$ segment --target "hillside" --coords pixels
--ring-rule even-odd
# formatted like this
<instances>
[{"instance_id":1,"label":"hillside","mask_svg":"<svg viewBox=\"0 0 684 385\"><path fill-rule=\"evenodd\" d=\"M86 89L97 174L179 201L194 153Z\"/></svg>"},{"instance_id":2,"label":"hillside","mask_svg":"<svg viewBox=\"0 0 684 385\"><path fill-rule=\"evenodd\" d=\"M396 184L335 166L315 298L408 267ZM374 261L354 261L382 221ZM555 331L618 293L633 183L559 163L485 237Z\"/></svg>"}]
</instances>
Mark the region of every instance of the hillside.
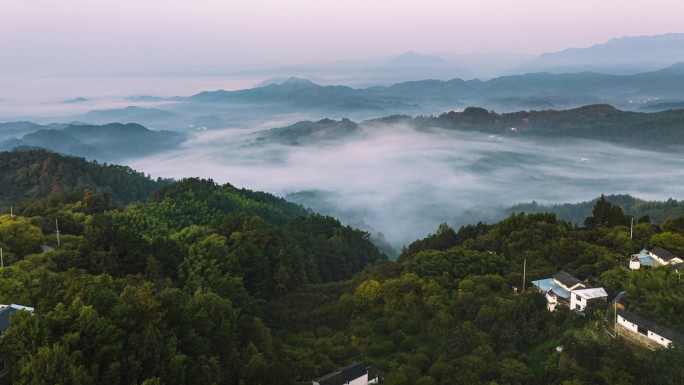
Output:
<instances>
[{"instance_id":1,"label":"hillside","mask_svg":"<svg viewBox=\"0 0 684 385\"><path fill-rule=\"evenodd\" d=\"M643 113L619 110L609 105L588 105L576 109L566 110L521 111L512 113L498 113L481 108L469 107L462 111L453 111L436 116L421 116L417 117L395 116L371 120L366 123L373 124L390 124L405 123L424 129L439 127L452 130L480 132L503 137L563 139L570 138L597 140L640 147L659 149L667 148L674 150L684 144L684 132L681 128L684 123L684 110L673 110L651 113Z\"/></svg>"},{"instance_id":2,"label":"hillside","mask_svg":"<svg viewBox=\"0 0 684 385\"><path fill-rule=\"evenodd\" d=\"M258 142L275 142L293 146L309 144L314 145L319 145L333 142L341 140L351 135L359 133L359 126L348 119L343 119L339 121L328 119L323 119L317 122L307 121L302 121L286 127L272 129L255 133Z\"/></svg>"},{"instance_id":3,"label":"hillside","mask_svg":"<svg viewBox=\"0 0 684 385\"><path fill-rule=\"evenodd\" d=\"M609 195L605 197L610 202L623 208L625 212L635 218L635 222L640 218L647 216L652 223L659 224L664 223L667 219L679 216L684 215L684 203L672 198L664 202L644 200L627 195ZM507 214L517 212L533 213L548 212L552 212L556 214L558 218L576 224L582 224L585 218L591 215L591 211L599 197L593 200L573 204L569 203L554 205L541 205L535 202L529 203L521 203L506 209Z\"/></svg>"},{"instance_id":4,"label":"hillside","mask_svg":"<svg viewBox=\"0 0 684 385\"><path fill-rule=\"evenodd\" d=\"M125 203L137 200L145 200L154 191L169 182L159 180L155 181L125 166L111 165L104 165L88 162L83 158L60 155L43 150L32 150L15 152L0 152L0 208L5 209L11 205L27 204L27 201L45 198L52 194L67 194L89 190L107 194L115 202Z\"/></svg>"},{"instance_id":5,"label":"hillside","mask_svg":"<svg viewBox=\"0 0 684 385\"><path fill-rule=\"evenodd\" d=\"M334 218L312 215L299 206L269 194L217 184L209 180L189 179L160 187L147 201L116 208L101 204L100 193L86 193L71 200L55 199L54 193L47 199L28 201L24 209L14 210L16 217L0 215L0 247L4 252L4 267L0 276L0 302L22 304L35 308L34 313L20 312L11 318L12 326L3 333L2 354L12 373L6 378L15 381L35 380L45 383L121 384L171 384L246 383L293 384L293 378L277 352L277 340L262 320L263 304L275 296L284 295L304 285L321 284L349 279L368 265L387 260L368 240L368 234L342 225ZM138 181L150 181L134 171L117 166L106 166L41 151L3 154L3 186L16 184L40 197L44 183L66 190L76 190L109 175L112 185L102 189L116 192L119 185L134 189ZM61 225L60 244L53 233L55 220ZM54 250L34 255L46 241ZM115 179L124 170L128 180ZM53 171L62 177L58 186Z\"/></svg>"},{"instance_id":6,"label":"hillside","mask_svg":"<svg viewBox=\"0 0 684 385\"><path fill-rule=\"evenodd\" d=\"M308 214L303 208L268 194L194 178L163 186L146 201L115 208L89 206L93 197L85 196L74 202L45 200L19 213L18 219L0 215L0 246L5 250L5 265L0 276L0 302L35 306L34 313L18 312L3 335L2 352L15 383L32 379L46 383L121 384L246 384L301 385L355 361L386 371L385 384L451 384L470 383L533 384L591 383L670 384L684 373L682 347L650 351L623 339L614 340L605 330L604 319L613 316L600 305L580 313L561 306L553 313L546 310L545 296L532 290L520 291L525 263L527 281L547 277L562 269L591 285L606 287L611 297L624 289L631 310L676 330L681 330L682 301L672 301L673 295L682 295L675 275L664 268L631 273L624 267L630 253L645 247L666 246L678 253L684 252L684 217L672 219L659 226L647 223L636 224L632 240L621 209L612 205L615 223L577 228L551 214L514 214L498 223L469 225L457 231L442 223L436 232L405 247L398 262L387 261L368 240L369 234L342 225L333 218ZM63 225L60 246L52 232L55 218ZM65 167L74 159L52 155L54 164ZM33 255L44 242L54 245L54 250ZM602 215L596 204L591 215ZM102 170L112 166L89 165Z\"/></svg>"},{"instance_id":7,"label":"hillside","mask_svg":"<svg viewBox=\"0 0 684 385\"><path fill-rule=\"evenodd\" d=\"M7 123L6 126L12 127L12 131L6 131L5 136L11 133L20 134L31 129L30 133L0 142L0 150L10 151L16 148L41 148L65 154L80 156L104 162L130 157L139 157L174 148L184 140L184 136L178 133L169 131L154 131L134 123L125 124L111 123L99 126L83 124L58 125L41 126L30 124L14 125Z\"/></svg>"}]
</instances>

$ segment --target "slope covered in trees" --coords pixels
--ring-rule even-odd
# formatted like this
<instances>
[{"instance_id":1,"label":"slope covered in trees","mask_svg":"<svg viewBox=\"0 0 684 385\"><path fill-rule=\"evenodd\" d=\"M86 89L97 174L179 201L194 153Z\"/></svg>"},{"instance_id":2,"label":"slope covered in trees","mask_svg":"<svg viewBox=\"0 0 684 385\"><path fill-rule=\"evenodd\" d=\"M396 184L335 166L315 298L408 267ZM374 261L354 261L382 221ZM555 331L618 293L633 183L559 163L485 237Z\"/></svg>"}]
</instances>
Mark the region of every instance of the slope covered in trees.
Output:
<instances>
[{"instance_id":1,"label":"slope covered in trees","mask_svg":"<svg viewBox=\"0 0 684 385\"><path fill-rule=\"evenodd\" d=\"M0 134L0 138L10 136L5 140L0 140L0 150L8 151L18 148L43 148L48 150L70 155L81 156L102 161L110 161L130 157L139 157L174 148L186 138L178 132L166 131L154 131L136 123L123 124L119 123L110 123L102 125L78 124L53 124L45 126L32 125L24 122L17 122L16 126L12 123L5 123L0 127L4 132ZM24 136L19 135L28 131Z\"/></svg>"},{"instance_id":2,"label":"slope covered in trees","mask_svg":"<svg viewBox=\"0 0 684 385\"><path fill-rule=\"evenodd\" d=\"M660 112L646 113L619 110L609 105L597 104L566 110L535 110L504 113L498 113L477 107L469 107L462 111L453 111L436 116L420 116L416 117L396 116L372 120L368 122L383 123L406 123L421 128L439 127L452 130L480 132L508 137L574 138L596 140L662 150L663 148L676 149L684 142L684 132L681 128L684 121L684 110L669 110Z\"/></svg>"},{"instance_id":3,"label":"slope covered in trees","mask_svg":"<svg viewBox=\"0 0 684 385\"><path fill-rule=\"evenodd\" d=\"M636 223L632 239L618 215L623 209L606 201L594 206L589 227L576 227L548 213L514 214L498 223L469 225L456 230L443 223L436 232L407 246L397 262L389 261L368 241L369 235L274 196L199 179L188 179L160 187L146 201L120 206L105 205L97 192L85 193L70 200L48 199L27 202L16 217L0 216L0 245L5 251L5 267L0 269L0 302L34 306L35 313L16 312L0 344L0 352L9 366L9 374L0 381L21 384L233 384L237 385L302 384L357 360L387 371L386 384L672 384L684 376L684 351L678 346L653 352L609 335L611 313L598 306L579 314L562 307L552 314L546 310L544 296L529 289L529 282L564 270L589 283L605 287L611 296L625 289L631 310L681 332L684 309L677 275L663 268L634 274L626 269L629 254L642 248L660 246L682 255L684 248L684 216L671 218L660 225ZM62 224L59 245L53 231L55 218ZM521 293L524 262L527 267L526 290ZM39 246L47 243L55 248L40 254ZM74 158L56 157L54 162L75 162ZM96 170L111 166L88 164Z\"/></svg>"},{"instance_id":4,"label":"slope covered in trees","mask_svg":"<svg viewBox=\"0 0 684 385\"><path fill-rule=\"evenodd\" d=\"M113 165L100 165L96 163L87 162L84 158L65 156L42 150L13 152L0 152L0 209L57 194L52 197L58 199L56 195L76 193L82 195L84 190L90 190L101 193L106 193L112 201L125 203L137 200L144 200L154 191L169 181L153 180L125 166Z\"/></svg>"},{"instance_id":5,"label":"slope covered in trees","mask_svg":"<svg viewBox=\"0 0 684 385\"><path fill-rule=\"evenodd\" d=\"M123 207L96 203L101 195L88 189L67 199L53 199L54 194L40 200L26 201L16 217L0 216L0 247L4 251L5 267L0 269L0 302L22 304L35 307L34 315L22 312L12 317L12 327L4 333L0 354L6 358L12 373L2 380L12 383L119 384L291 384L293 379L274 351L271 332L261 319L264 302L305 285L345 280L368 265L387 259L368 240L368 234L342 225L333 218L310 214L301 207L274 196L198 179L189 179L170 184L158 184L134 172L43 152L19 153L22 168L43 170L47 178L52 166L75 179L64 178L59 187L70 191L90 183L97 183L114 171L125 171L132 182L146 181L159 188L148 200ZM59 219L61 232L59 246L54 232L54 220ZM40 246L47 243L55 249L40 254ZM2 174L9 181L27 174ZM69 181L83 183L68 186Z\"/></svg>"}]
</instances>

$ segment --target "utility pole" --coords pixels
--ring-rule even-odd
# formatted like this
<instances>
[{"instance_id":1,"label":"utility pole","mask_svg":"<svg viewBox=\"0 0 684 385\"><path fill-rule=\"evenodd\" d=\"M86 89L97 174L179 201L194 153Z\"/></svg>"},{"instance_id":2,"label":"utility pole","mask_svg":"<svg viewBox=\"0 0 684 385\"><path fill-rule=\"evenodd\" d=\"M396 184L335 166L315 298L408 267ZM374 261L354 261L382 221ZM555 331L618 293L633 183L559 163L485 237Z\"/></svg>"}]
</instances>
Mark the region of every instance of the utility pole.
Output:
<instances>
[{"instance_id":1,"label":"utility pole","mask_svg":"<svg viewBox=\"0 0 684 385\"><path fill-rule=\"evenodd\" d=\"M523 276L522 289L523 294L525 290L526 278L526 259L524 259L524 267Z\"/></svg>"},{"instance_id":2,"label":"utility pole","mask_svg":"<svg viewBox=\"0 0 684 385\"><path fill-rule=\"evenodd\" d=\"M617 341L618 337L618 333L617 318L617 298L614 302L615 316L615 321L614 325L615 333L615 338Z\"/></svg>"},{"instance_id":3,"label":"utility pole","mask_svg":"<svg viewBox=\"0 0 684 385\"><path fill-rule=\"evenodd\" d=\"M3 267L4 268L3 251L1 247L0 249L0 267Z\"/></svg>"},{"instance_id":4,"label":"utility pole","mask_svg":"<svg viewBox=\"0 0 684 385\"><path fill-rule=\"evenodd\" d=\"M633 226L634 218L635 217L631 216L630 233L630 239L633 239Z\"/></svg>"},{"instance_id":5,"label":"utility pole","mask_svg":"<svg viewBox=\"0 0 684 385\"><path fill-rule=\"evenodd\" d=\"M56 217L55 221L56 231L57 243L59 247L60 245L60 240L59 236L60 232L58 226L58 222Z\"/></svg>"}]
</instances>

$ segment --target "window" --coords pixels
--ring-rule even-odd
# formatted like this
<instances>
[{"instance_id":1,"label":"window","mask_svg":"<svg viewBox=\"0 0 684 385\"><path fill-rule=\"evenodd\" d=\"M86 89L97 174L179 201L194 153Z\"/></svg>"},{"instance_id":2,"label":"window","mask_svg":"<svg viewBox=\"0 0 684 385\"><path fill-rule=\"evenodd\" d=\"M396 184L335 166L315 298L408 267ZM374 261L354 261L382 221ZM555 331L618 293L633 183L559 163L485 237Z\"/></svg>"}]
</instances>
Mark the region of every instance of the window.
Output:
<instances>
[{"instance_id":1,"label":"window","mask_svg":"<svg viewBox=\"0 0 684 385\"><path fill-rule=\"evenodd\" d=\"M582 300L582 298L577 294L575 294L576 298L577 301L581 302Z\"/></svg>"},{"instance_id":2,"label":"window","mask_svg":"<svg viewBox=\"0 0 684 385\"><path fill-rule=\"evenodd\" d=\"M648 333L647 329L645 329L645 328L641 326L637 326L637 331L642 334L645 335L649 334Z\"/></svg>"}]
</instances>

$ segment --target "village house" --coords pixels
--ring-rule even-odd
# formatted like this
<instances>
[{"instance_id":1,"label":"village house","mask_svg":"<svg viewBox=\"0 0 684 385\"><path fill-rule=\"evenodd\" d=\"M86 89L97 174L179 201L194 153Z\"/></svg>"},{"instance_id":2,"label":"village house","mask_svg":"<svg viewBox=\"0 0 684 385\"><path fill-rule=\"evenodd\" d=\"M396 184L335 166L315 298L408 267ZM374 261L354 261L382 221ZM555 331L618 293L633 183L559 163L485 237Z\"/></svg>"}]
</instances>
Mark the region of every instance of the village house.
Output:
<instances>
[{"instance_id":1,"label":"village house","mask_svg":"<svg viewBox=\"0 0 684 385\"><path fill-rule=\"evenodd\" d=\"M604 288L595 288L581 289L572 291L571 301L570 308L572 310L583 311L586 307L589 302L595 300L599 301L606 302L608 295Z\"/></svg>"},{"instance_id":2,"label":"village house","mask_svg":"<svg viewBox=\"0 0 684 385\"><path fill-rule=\"evenodd\" d=\"M554 311L557 305L562 305L569 306L571 310L583 311L590 301L598 300L606 302L607 298L607 294L603 288L587 288L585 284L581 281L567 272L560 271L549 278L540 280L532 281L533 286L540 292L545 294L547 302L547 310Z\"/></svg>"},{"instance_id":3,"label":"village house","mask_svg":"<svg viewBox=\"0 0 684 385\"><path fill-rule=\"evenodd\" d=\"M632 270L639 270L642 266L651 267L656 267L668 265L680 266L684 261L682 258L678 257L671 252L661 247L656 246L651 250L643 250L636 254L633 254L630 258L629 268Z\"/></svg>"},{"instance_id":4,"label":"village house","mask_svg":"<svg viewBox=\"0 0 684 385\"><path fill-rule=\"evenodd\" d=\"M638 341L651 345L654 343L663 347L668 347L670 343L677 343L684 346L684 335L668 328L660 325L628 311L619 309L617 312L617 322L619 326L619 333L628 333L630 336Z\"/></svg>"},{"instance_id":5,"label":"village house","mask_svg":"<svg viewBox=\"0 0 684 385\"><path fill-rule=\"evenodd\" d=\"M384 372L374 367L365 367L360 363L354 363L336 371L313 380L313 385L364 385L377 384L384 380L385 376Z\"/></svg>"}]
</instances>

